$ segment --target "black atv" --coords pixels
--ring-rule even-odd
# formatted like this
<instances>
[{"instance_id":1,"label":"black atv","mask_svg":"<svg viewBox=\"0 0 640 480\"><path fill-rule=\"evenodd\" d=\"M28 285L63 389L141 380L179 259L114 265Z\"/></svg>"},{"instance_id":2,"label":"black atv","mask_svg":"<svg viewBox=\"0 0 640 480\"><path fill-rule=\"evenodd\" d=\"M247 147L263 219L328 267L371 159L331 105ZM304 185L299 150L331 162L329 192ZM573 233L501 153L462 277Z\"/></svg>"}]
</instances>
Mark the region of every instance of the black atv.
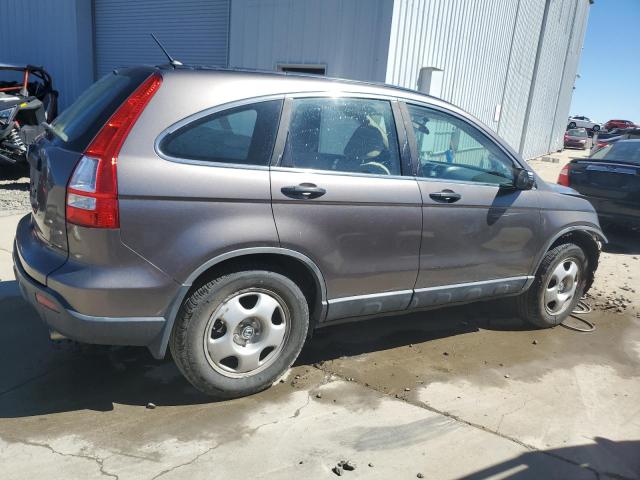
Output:
<instances>
[{"instance_id":1,"label":"black atv","mask_svg":"<svg viewBox=\"0 0 640 480\"><path fill-rule=\"evenodd\" d=\"M43 132L47 123L52 121L57 115L57 102L58 92L53 89L50 75L41 67L29 65L23 66L0 63L0 75L6 76L5 72L14 72L7 75L22 76L21 81L6 81L0 80L0 166L26 164L28 146Z\"/></svg>"}]
</instances>

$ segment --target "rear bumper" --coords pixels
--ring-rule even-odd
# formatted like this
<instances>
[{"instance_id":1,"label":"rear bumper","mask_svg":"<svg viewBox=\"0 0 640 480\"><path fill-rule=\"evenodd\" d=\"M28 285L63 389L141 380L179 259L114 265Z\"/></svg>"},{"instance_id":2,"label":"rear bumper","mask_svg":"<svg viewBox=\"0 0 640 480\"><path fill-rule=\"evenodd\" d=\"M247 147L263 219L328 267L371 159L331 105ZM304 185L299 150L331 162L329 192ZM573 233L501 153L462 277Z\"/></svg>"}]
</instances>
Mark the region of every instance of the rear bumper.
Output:
<instances>
[{"instance_id":1,"label":"rear bumper","mask_svg":"<svg viewBox=\"0 0 640 480\"><path fill-rule=\"evenodd\" d=\"M28 275L16 253L17 249L14 245L13 259L15 276L24 299L34 307L44 322L52 329L68 338L81 342L97 344L114 345L147 346L155 356L160 356L158 346L161 342L166 321L164 317L111 317L83 315L71 309L65 299L53 290L39 283ZM36 300L36 293L44 296L50 303L52 308L46 307Z\"/></svg>"}]
</instances>

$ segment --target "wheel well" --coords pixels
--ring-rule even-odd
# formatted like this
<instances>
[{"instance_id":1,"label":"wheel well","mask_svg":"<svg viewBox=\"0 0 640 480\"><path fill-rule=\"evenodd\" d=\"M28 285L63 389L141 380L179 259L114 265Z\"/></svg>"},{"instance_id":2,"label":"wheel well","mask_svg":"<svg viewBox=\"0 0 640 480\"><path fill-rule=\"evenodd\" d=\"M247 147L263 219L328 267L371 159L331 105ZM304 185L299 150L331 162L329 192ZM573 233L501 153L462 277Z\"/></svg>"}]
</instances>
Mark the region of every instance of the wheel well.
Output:
<instances>
[{"instance_id":1,"label":"wheel well","mask_svg":"<svg viewBox=\"0 0 640 480\"><path fill-rule=\"evenodd\" d=\"M548 250L549 251L562 244L571 243L575 244L581 248L584 251L587 258L587 281L585 287L584 294L588 291L593 284L595 272L598 265L601 247L594 234L583 230L575 230L566 233L555 240Z\"/></svg>"},{"instance_id":2,"label":"wheel well","mask_svg":"<svg viewBox=\"0 0 640 480\"><path fill-rule=\"evenodd\" d=\"M311 269L302 261L290 256L276 253L253 253L227 259L212 266L200 274L189 289L189 293L196 290L208 282L223 275L249 270L266 270L278 273L292 280L301 290L307 301L310 317L309 333L319 321L322 313L322 293L321 281Z\"/></svg>"}]
</instances>

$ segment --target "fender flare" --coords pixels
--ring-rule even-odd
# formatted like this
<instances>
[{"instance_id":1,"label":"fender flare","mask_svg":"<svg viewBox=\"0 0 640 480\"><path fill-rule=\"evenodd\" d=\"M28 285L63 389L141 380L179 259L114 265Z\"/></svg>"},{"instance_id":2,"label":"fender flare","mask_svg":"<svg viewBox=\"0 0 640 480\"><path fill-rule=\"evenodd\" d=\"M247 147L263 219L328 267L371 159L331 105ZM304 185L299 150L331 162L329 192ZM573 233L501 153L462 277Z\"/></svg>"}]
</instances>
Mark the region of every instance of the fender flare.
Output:
<instances>
[{"instance_id":1,"label":"fender flare","mask_svg":"<svg viewBox=\"0 0 640 480\"><path fill-rule=\"evenodd\" d=\"M528 289L535 279L535 275L543 260L545 255L553 244L560 238L568 233L577 232L585 233L590 236L596 241L603 243L609 243L607 238L599 227L595 225L585 224L577 224L561 229L547 241L532 263L532 270L530 278L523 289Z\"/></svg>"},{"instance_id":2,"label":"fender flare","mask_svg":"<svg viewBox=\"0 0 640 480\"><path fill-rule=\"evenodd\" d=\"M171 332L179 309L190 288L198 277L208 269L224 261L234 258L258 254L272 254L292 257L306 265L314 276L320 292L321 304L320 321L325 317L327 309L326 284L322 273L317 265L307 256L297 251L280 247L263 247L244 248L227 252L214 257L203 264L192 272L181 286L178 292L172 301L165 315L165 324L162 331L148 347L154 358L161 359L165 356Z\"/></svg>"}]
</instances>

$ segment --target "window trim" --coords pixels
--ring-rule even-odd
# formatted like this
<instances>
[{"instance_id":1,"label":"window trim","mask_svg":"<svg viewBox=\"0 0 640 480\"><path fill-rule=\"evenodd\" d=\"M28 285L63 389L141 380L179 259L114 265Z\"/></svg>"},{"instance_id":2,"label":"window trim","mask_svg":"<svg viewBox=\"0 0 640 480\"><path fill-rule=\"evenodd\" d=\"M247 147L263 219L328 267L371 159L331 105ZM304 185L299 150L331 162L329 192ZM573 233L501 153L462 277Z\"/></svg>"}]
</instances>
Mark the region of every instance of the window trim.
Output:
<instances>
[{"instance_id":1,"label":"window trim","mask_svg":"<svg viewBox=\"0 0 640 480\"><path fill-rule=\"evenodd\" d=\"M441 179L429 177L421 177L417 175L419 157L417 147L417 142L413 128L410 114L408 108L409 105L434 110L440 113L451 116L463 122L471 127L488 141L497 146L502 153L513 162L513 168L520 168L531 171L527 166L522 164L520 160L505 148L501 141L498 141L482 127L464 116L442 107L435 105L414 100L404 99L399 99L399 105L402 112L405 124L405 128L409 141L411 156L411 173L413 177L420 180L439 181L450 183L460 183L472 185L499 187L499 185L493 183L468 181L464 180Z\"/></svg>"},{"instance_id":2,"label":"window trim","mask_svg":"<svg viewBox=\"0 0 640 480\"><path fill-rule=\"evenodd\" d=\"M176 163L223 168L251 169L252 170L269 170L277 145L284 108L285 98L285 94L277 94L249 98L225 103L205 109L190 115L169 126L158 135L154 143L154 151L162 159ZM160 147L164 139L169 135L184 127L205 117L228 110L235 108L274 100L279 100L283 101L276 130L276 138L274 142L274 148L268 162L264 165L256 165L243 163L225 162L219 162L175 157L164 152Z\"/></svg>"},{"instance_id":3,"label":"window trim","mask_svg":"<svg viewBox=\"0 0 640 480\"><path fill-rule=\"evenodd\" d=\"M271 169L275 171L337 175L372 178L401 179L411 178L403 173L411 168L411 159L409 142L403 119L403 115L398 104L398 98L393 96L341 91L325 91L292 93L286 95L281 115L279 128L272 157ZM294 99L321 98L325 99L340 98L387 101L390 105L398 146L398 157L400 169L400 175L390 175L303 168L283 166L282 161L290 124Z\"/></svg>"}]
</instances>

